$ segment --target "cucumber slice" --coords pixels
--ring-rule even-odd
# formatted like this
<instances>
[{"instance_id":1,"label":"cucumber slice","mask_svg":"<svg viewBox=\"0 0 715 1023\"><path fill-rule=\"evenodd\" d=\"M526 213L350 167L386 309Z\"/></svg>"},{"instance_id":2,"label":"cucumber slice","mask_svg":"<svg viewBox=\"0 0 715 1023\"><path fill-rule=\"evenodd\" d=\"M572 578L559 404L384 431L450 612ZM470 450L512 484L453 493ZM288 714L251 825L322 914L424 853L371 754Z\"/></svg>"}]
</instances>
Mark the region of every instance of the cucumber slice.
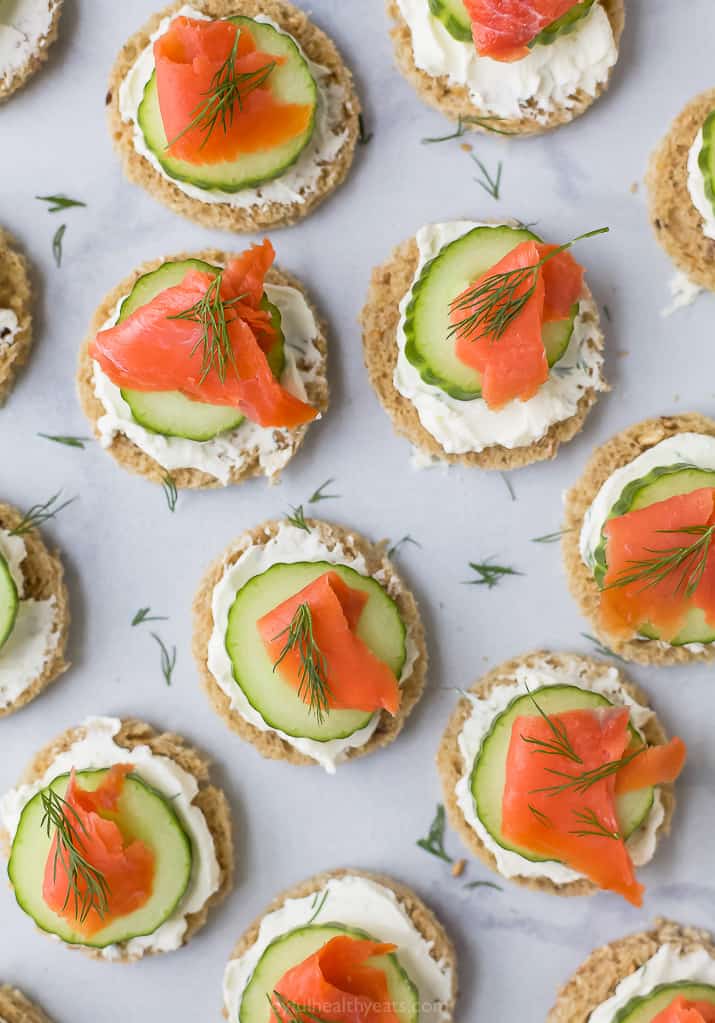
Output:
<instances>
[{"instance_id":1,"label":"cucumber slice","mask_svg":"<svg viewBox=\"0 0 715 1023\"><path fill-rule=\"evenodd\" d=\"M445 27L450 34L457 40L470 43L473 41L472 22L462 0L429 0L429 7L431 12Z\"/></svg>"},{"instance_id":2,"label":"cucumber slice","mask_svg":"<svg viewBox=\"0 0 715 1023\"><path fill-rule=\"evenodd\" d=\"M199 165L173 158L167 152L168 142L160 111L155 72L147 84L138 112L138 123L148 147L170 177L207 191L218 190L230 193L256 187L281 176L295 163L313 136L318 99L318 89L306 60L292 37L268 24L244 16L227 19L250 32L259 50L284 58L284 63L276 67L269 78L272 93L281 102L312 106L313 113L306 130L299 136L271 149L242 155L236 161Z\"/></svg>"},{"instance_id":3,"label":"cucumber slice","mask_svg":"<svg viewBox=\"0 0 715 1023\"><path fill-rule=\"evenodd\" d=\"M703 176L706 196L710 202L715 214L715 109L706 118L703 127L703 142L698 159L698 164Z\"/></svg>"},{"instance_id":4,"label":"cucumber slice","mask_svg":"<svg viewBox=\"0 0 715 1023\"><path fill-rule=\"evenodd\" d=\"M13 630L17 616L19 605L19 598L16 585L4 556L0 552L0 650L5 644Z\"/></svg>"},{"instance_id":5,"label":"cucumber slice","mask_svg":"<svg viewBox=\"0 0 715 1023\"><path fill-rule=\"evenodd\" d=\"M70 921L56 914L45 904L42 894L44 873L52 842L43 824L43 809L40 792L24 807L12 846L8 872L17 902L42 930L57 936L66 943L101 948L140 936L152 934L170 917L182 900L190 880L193 856L191 842L169 800L133 774L126 778L119 801L116 820L124 836L141 840L152 849L155 857L155 873L153 891L145 906L128 915L116 919L90 938L74 929ZM107 769L77 772L77 777L83 788L93 790L99 786L108 773ZM66 792L70 776L66 774L55 779L49 787L62 796Z\"/></svg>"},{"instance_id":6,"label":"cucumber slice","mask_svg":"<svg viewBox=\"0 0 715 1023\"><path fill-rule=\"evenodd\" d=\"M468 401L481 397L481 374L458 359L453 342L449 339L450 323L450 305L472 282L485 273L520 243L530 240L540 241L537 236L527 230L502 226L498 227L478 227L443 248L437 256L425 266L413 289L406 316L405 328L406 340L405 354L425 382L439 388L455 399ZM570 341L578 308L576 303L569 318L546 324L542 332L549 366L553 366L563 357Z\"/></svg>"},{"instance_id":7,"label":"cucumber slice","mask_svg":"<svg viewBox=\"0 0 715 1023\"><path fill-rule=\"evenodd\" d=\"M362 940L376 940L363 931L331 923L327 925L310 925L296 929L278 938L267 947L256 966L243 994L239 1014L239 1023L268 1023L271 1016L269 1000L278 984L287 971L302 963L335 937L345 935ZM419 1023L420 1016L419 997L417 988L399 962L397 955L393 954L371 959L371 964L383 970L386 975L390 996L400 1023Z\"/></svg>"},{"instance_id":8,"label":"cucumber slice","mask_svg":"<svg viewBox=\"0 0 715 1023\"><path fill-rule=\"evenodd\" d=\"M563 15L544 29L528 44L530 49L537 45L550 45L560 36L568 34L578 28L580 23L590 12L596 0L582 0Z\"/></svg>"},{"instance_id":9,"label":"cucumber slice","mask_svg":"<svg viewBox=\"0 0 715 1023\"><path fill-rule=\"evenodd\" d=\"M257 620L328 571L336 571L349 586L362 590L369 596L358 625L357 634L367 645L399 678L406 658L406 630L395 603L374 579L362 575L347 566L318 562L302 562L291 564L277 564L249 580L237 594L230 612L226 640L226 648L232 663L234 678L250 703L269 726L287 735L321 742L345 738L368 725L373 716L362 711L332 710L320 724L291 685L283 680L274 667L257 628Z\"/></svg>"},{"instance_id":10,"label":"cucumber slice","mask_svg":"<svg viewBox=\"0 0 715 1023\"><path fill-rule=\"evenodd\" d=\"M696 490L715 486L715 471L702 469L686 464L657 467L645 476L630 482L624 489L609 513L607 521L671 498L690 493ZM684 627L676 637L669 642L671 646L680 646L695 643L709 644L715 642L715 628L706 621L703 611L695 607L689 612ZM607 540L603 533L600 542L594 553L594 577L602 589L607 569ZM660 640L659 632L649 623L643 623L638 632L647 639Z\"/></svg>"},{"instance_id":11,"label":"cucumber slice","mask_svg":"<svg viewBox=\"0 0 715 1023\"><path fill-rule=\"evenodd\" d=\"M470 786L477 815L489 833L500 846L534 862L546 862L544 858L511 843L502 833L502 806L506 777L506 762L515 720L521 716L531 716L537 712L531 697L524 695L515 698L496 719L483 741L472 770ZM545 714L555 714L577 709L597 708L611 706L610 701L601 694L569 685L557 685L540 688L532 694ZM653 787L617 797L616 807L621 833L627 838L643 824L653 806L654 792ZM638 735L632 727L634 738Z\"/></svg>"},{"instance_id":12,"label":"cucumber slice","mask_svg":"<svg viewBox=\"0 0 715 1023\"><path fill-rule=\"evenodd\" d=\"M666 985L660 985L647 995L634 998L615 1016L613 1023L650 1023L679 997L683 997L689 1001L710 1003L715 1005L715 987L689 982L684 982Z\"/></svg>"},{"instance_id":13,"label":"cucumber slice","mask_svg":"<svg viewBox=\"0 0 715 1023\"><path fill-rule=\"evenodd\" d=\"M199 442L211 440L221 433L237 428L244 420L243 414L233 407L212 405L191 400L179 392L145 392L122 388L122 396L129 406L135 421L149 431L167 436L181 437ZM140 277L121 306L118 322L122 322L164 290L179 285L190 270L208 273L217 273L219 268L201 260L189 259L165 263L154 271ZM276 334L276 341L267 357L270 366L276 378L280 378L285 367L285 345L280 310L264 296L260 307L269 311Z\"/></svg>"}]
</instances>

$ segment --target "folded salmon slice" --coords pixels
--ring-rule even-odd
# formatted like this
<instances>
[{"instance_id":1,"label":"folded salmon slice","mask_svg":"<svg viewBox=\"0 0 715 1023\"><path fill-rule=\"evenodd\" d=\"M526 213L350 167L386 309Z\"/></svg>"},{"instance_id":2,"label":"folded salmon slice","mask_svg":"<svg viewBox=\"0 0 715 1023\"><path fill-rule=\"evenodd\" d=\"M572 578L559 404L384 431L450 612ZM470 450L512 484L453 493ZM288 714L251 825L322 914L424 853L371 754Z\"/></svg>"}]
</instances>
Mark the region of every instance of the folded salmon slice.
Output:
<instances>
[{"instance_id":1,"label":"folded salmon slice","mask_svg":"<svg viewBox=\"0 0 715 1023\"><path fill-rule=\"evenodd\" d=\"M648 748L639 753L635 758L621 768L616 775L616 794L624 794L661 784L674 782L681 774L687 758L687 747L681 738L675 738L666 744Z\"/></svg>"},{"instance_id":2,"label":"folded salmon slice","mask_svg":"<svg viewBox=\"0 0 715 1023\"><path fill-rule=\"evenodd\" d=\"M521 59L529 54L528 44L532 42L539 33L574 7L579 0L465 0L465 5L471 19L474 42L479 55L501 61L513 61Z\"/></svg>"},{"instance_id":3,"label":"folded salmon slice","mask_svg":"<svg viewBox=\"0 0 715 1023\"><path fill-rule=\"evenodd\" d=\"M57 856L58 839L55 833L45 868L43 887L43 899L50 909L71 923L74 929L89 937L106 927L114 919L128 915L144 906L152 894L155 868L154 853L140 840L125 841L118 824L107 816L116 813L125 778L133 769L132 765L116 765L111 768L100 786L92 791L82 789L73 770L64 799L67 805L67 817L74 830L75 843L92 868L103 875L106 883L107 908L103 916L93 907L83 921L79 919L75 897L70 887L70 878L62 852ZM87 882L79 874L74 881L77 886L77 900L80 906L87 893Z\"/></svg>"},{"instance_id":4,"label":"folded salmon slice","mask_svg":"<svg viewBox=\"0 0 715 1023\"><path fill-rule=\"evenodd\" d=\"M369 960L397 951L395 945L358 939L346 935L335 937L302 963L286 972L274 989L286 1000L333 1023L401 1023L391 999L385 972ZM270 1023L290 1023L295 1017L288 1012L283 1013L275 999ZM311 1017L306 1013L306 1022Z\"/></svg>"},{"instance_id":5,"label":"folded salmon slice","mask_svg":"<svg viewBox=\"0 0 715 1023\"><path fill-rule=\"evenodd\" d=\"M293 428L316 419L317 411L282 387L273 376L266 355L275 337L268 313L258 307L263 295L265 276L274 259L274 249L267 240L230 261L223 273L220 292L223 303L232 359L228 359L223 378L215 365L206 375L201 324L192 318L180 318L203 300L216 279L210 274L191 270L179 285L166 289L115 327L100 332L90 344L89 354L117 387L146 392L178 391L193 400L213 405L236 407L260 426ZM209 328L209 344L218 343L215 331Z\"/></svg>"},{"instance_id":6,"label":"folded salmon slice","mask_svg":"<svg viewBox=\"0 0 715 1023\"><path fill-rule=\"evenodd\" d=\"M692 609L701 608L709 625L715 626L715 529L715 488L703 488L684 495L679 495L608 521L604 527L608 568L600 601L600 622L609 634L630 638L644 625L649 624L657 630L661 638L668 641L676 637ZM673 560L679 550L686 550L700 544L692 556L677 563ZM654 569L643 575L644 568L650 563ZM665 572L666 560L671 567Z\"/></svg>"},{"instance_id":7,"label":"folded salmon slice","mask_svg":"<svg viewBox=\"0 0 715 1023\"><path fill-rule=\"evenodd\" d=\"M652 1023L715 1023L715 1006L711 1003L690 1001L679 995L673 1003L654 1018Z\"/></svg>"},{"instance_id":8,"label":"folded salmon slice","mask_svg":"<svg viewBox=\"0 0 715 1023\"><path fill-rule=\"evenodd\" d=\"M368 597L363 591L350 587L336 572L328 571L258 621L259 632L273 662L277 664L286 645L289 627L301 605L307 605L310 611L314 641L321 656L321 667L329 708L370 712L383 709L394 715L400 707L400 692L397 679L388 666L377 657L355 632ZM278 670L283 678L301 693L306 702L311 702L302 685L303 661L300 648L296 645L281 661Z\"/></svg>"},{"instance_id":9,"label":"folded salmon slice","mask_svg":"<svg viewBox=\"0 0 715 1023\"><path fill-rule=\"evenodd\" d=\"M279 102L271 91L271 70L285 61L279 56L258 51L250 31L225 20L208 21L179 16L173 20L167 32L154 43L154 51L159 104L170 156L199 166L234 161L243 154L270 150L302 134L308 127L313 113L312 106ZM234 65L240 97L218 117L211 130L207 132L207 118L193 124L210 102L218 79L239 35ZM231 75L224 74L222 81L231 81Z\"/></svg>"}]
</instances>

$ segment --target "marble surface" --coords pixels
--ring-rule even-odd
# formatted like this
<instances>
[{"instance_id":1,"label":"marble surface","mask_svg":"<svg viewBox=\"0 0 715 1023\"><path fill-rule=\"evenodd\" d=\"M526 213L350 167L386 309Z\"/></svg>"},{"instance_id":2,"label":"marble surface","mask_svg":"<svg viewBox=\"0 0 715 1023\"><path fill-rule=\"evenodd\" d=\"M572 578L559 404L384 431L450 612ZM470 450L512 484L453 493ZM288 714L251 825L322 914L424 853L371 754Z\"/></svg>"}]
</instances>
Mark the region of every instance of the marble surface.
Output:
<instances>
[{"instance_id":1,"label":"marble surface","mask_svg":"<svg viewBox=\"0 0 715 1023\"><path fill-rule=\"evenodd\" d=\"M503 891L464 889L464 882L489 877L474 863L461 881L414 844L426 832L441 795L433 761L441 731L457 698L450 688L467 685L487 667L538 646L589 652L585 624L567 593L557 546L533 545L529 538L559 529L562 491L575 480L594 446L645 415L692 410L715 414L712 297L663 320L671 268L650 234L641 181L649 152L684 102L711 84L715 8L709 0L690 0L685 13L671 0L629 0L627 32L612 89L585 118L543 140L478 139L475 151L491 170L503 160L502 198L497 204L475 183L475 167L458 142L426 147L419 140L449 131L445 121L421 105L394 68L382 0L312 0L315 19L334 36L355 70L373 140L360 152L348 185L305 224L273 235L281 263L304 278L331 322L333 406L277 489L256 481L239 489L182 495L172 516L159 489L121 472L96 444L83 451L51 445L36 434L87 434L74 391L75 354L93 310L106 291L143 259L232 240L177 218L123 179L106 130L103 106L109 68L120 45L154 10L157 0L67 0L61 36L47 68L0 112L0 220L22 240L37 270L36 350L0 420L1 497L24 508L58 491L80 498L44 531L64 552L73 604L72 671L32 707L0 723L0 789L13 784L36 748L90 713L130 714L184 734L211 753L234 810L238 866L235 891L200 936L181 952L130 967L98 964L49 942L15 906L9 887L0 884L0 979L12 981L43 1002L57 1023L219 1020L223 964L237 936L278 890L322 869L351 864L390 873L413 885L439 913L458 943L461 972L460 1020L543 1020L558 988L594 945L641 927L661 913L706 926L714 916L712 793L715 752L706 730L714 708L712 668L632 669L671 729L692 747L673 835L642 875L649 892L642 912L608 895L572 902L526 892L505 882ZM372 266L425 221L461 218L520 217L556 241L608 223L613 233L580 249L595 296L609 309L607 371L613 386L580 435L555 461L513 474L514 502L499 474L411 469L409 446L395 436L365 377L357 319ZM307 498L329 476L341 497L319 510L376 538L413 535L423 547L404 546L398 562L421 600L433 658L429 690L398 744L329 778L318 771L265 762L215 718L200 690L190 651L190 600L204 568L238 532ZM160 634L179 651L173 687L166 688L149 628L130 628L131 617L144 604L169 617ZM468 562L492 555L526 573L491 590L464 586ZM89 208L52 215L33 196L61 191L86 201ZM59 223L67 223L62 269L54 267L50 240ZM464 852L452 833L446 842L454 857Z\"/></svg>"}]
</instances>

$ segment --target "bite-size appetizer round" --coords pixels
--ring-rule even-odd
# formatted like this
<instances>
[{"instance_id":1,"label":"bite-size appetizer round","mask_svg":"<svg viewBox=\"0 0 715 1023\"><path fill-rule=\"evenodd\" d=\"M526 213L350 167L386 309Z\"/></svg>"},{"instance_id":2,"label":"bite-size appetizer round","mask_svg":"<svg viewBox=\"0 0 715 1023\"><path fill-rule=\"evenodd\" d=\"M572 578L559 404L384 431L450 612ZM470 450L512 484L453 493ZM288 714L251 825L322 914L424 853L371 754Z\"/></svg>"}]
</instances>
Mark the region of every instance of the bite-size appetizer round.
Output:
<instances>
[{"instance_id":1,"label":"bite-size appetizer round","mask_svg":"<svg viewBox=\"0 0 715 1023\"><path fill-rule=\"evenodd\" d=\"M207 921L210 911L230 892L233 875L233 850L230 810L223 792L209 783L209 761L174 733L160 733L140 721L98 717L62 734L36 755L18 786L0 798L0 839L9 857L8 874L18 905L42 931L98 960L129 962L147 955L174 951L188 942Z\"/></svg>"},{"instance_id":2,"label":"bite-size appetizer round","mask_svg":"<svg viewBox=\"0 0 715 1023\"><path fill-rule=\"evenodd\" d=\"M621 657L639 663L661 665L714 660L715 651L715 421L696 413L647 420L627 429L596 450L579 481L566 495L563 547L569 586L581 609L590 620L599 639Z\"/></svg>"},{"instance_id":3,"label":"bite-size appetizer round","mask_svg":"<svg viewBox=\"0 0 715 1023\"><path fill-rule=\"evenodd\" d=\"M653 859L659 839L669 832L674 806L673 784L685 764L686 746L679 738L668 742L663 728L644 695L617 668L598 660L574 655L539 652L509 661L492 670L461 699L442 740L437 760L449 819L470 850L496 872L522 886L562 896L590 895L600 890L615 892L639 906L644 892L634 870Z\"/></svg>"},{"instance_id":4,"label":"bite-size appetizer round","mask_svg":"<svg viewBox=\"0 0 715 1023\"><path fill-rule=\"evenodd\" d=\"M302 517L300 522L270 521L240 536L206 573L194 602L194 653L205 688L215 711L243 738L252 743L264 756L297 764L318 764L331 773L346 759L365 755L395 740L424 689L427 659L423 628L414 597L385 554L385 543L374 544L348 529Z\"/></svg>"},{"instance_id":5,"label":"bite-size appetizer round","mask_svg":"<svg viewBox=\"0 0 715 1023\"><path fill-rule=\"evenodd\" d=\"M426 1018L441 1023L452 1023L457 993L457 967L455 951L446 931L428 907L407 887L388 878L353 870L340 870L311 878L279 896L243 935L233 951L224 973L224 1014L231 1023L289 1023L297 1018L349 1020L353 1023L367 1023L379 1019L389 1023L418 1023Z\"/></svg>"},{"instance_id":6,"label":"bite-size appetizer round","mask_svg":"<svg viewBox=\"0 0 715 1023\"><path fill-rule=\"evenodd\" d=\"M392 36L398 66L422 100L470 130L495 132L507 135L533 135L552 130L583 114L608 86L616 61L625 19L624 0L482 0L387 0L387 10L393 21Z\"/></svg>"},{"instance_id":7,"label":"bite-size appetizer round","mask_svg":"<svg viewBox=\"0 0 715 1023\"><path fill-rule=\"evenodd\" d=\"M178 0L158 13L124 45L114 66L107 99L111 132L128 178L178 213L207 226L245 232L289 225L306 216L341 184L351 167L359 134L360 106L350 73L332 41L301 10L284 0Z\"/></svg>"},{"instance_id":8,"label":"bite-size appetizer round","mask_svg":"<svg viewBox=\"0 0 715 1023\"><path fill-rule=\"evenodd\" d=\"M560 991L557 1001L549 1014L547 1023L712 1023L715 1019L715 945L706 931L659 918L652 930L629 936L595 950Z\"/></svg>"},{"instance_id":9,"label":"bite-size appetizer round","mask_svg":"<svg viewBox=\"0 0 715 1023\"><path fill-rule=\"evenodd\" d=\"M0 104L25 85L47 60L49 48L57 37L64 0L14 0L0 7Z\"/></svg>"},{"instance_id":10,"label":"bite-size appetizer round","mask_svg":"<svg viewBox=\"0 0 715 1023\"><path fill-rule=\"evenodd\" d=\"M556 456L559 446L577 435L600 392L607 388L603 375L603 337L596 305L584 279L584 270L566 249L544 244L535 234L514 222L495 224L464 220L421 227L416 237L398 247L386 263L374 270L367 302L362 314L364 354L370 379L396 430L412 442L419 462L436 460L504 471Z\"/></svg>"},{"instance_id":11,"label":"bite-size appetizer round","mask_svg":"<svg viewBox=\"0 0 715 1023\"><path fill-rule=\"evenodd\" d=\"M27 360L33 341L31 304L32 294L28 263L11 234L0 227L0 407L5 402L13 385L17 371Z\"/></svg>"},{"instance_id":12,"label":"bite-size appetizer round","mask_svg":"<svg viewBox=\"0 0 715 1023\"><path fill-rule=\"evenodd\" d=\"M78 383L80 401L101 443L122 467L159 483L170 476L177 488L227 486L262 474L274 482L303 442L308 426L326 411L328 402L326 328L297 278L273 266L274 249L268 240L238 255L212 250L145 263L109 293L96 312L79 358Z\"/></svg>"},{"instance_id":13,"label":"bite-size appetizer round","mask_svg":"<svg viewBox=\"0 0 715 1023\"><path fill-rule=\"evenodd\" d=\"M9 985L1 985L0 990L0 1018L6 1023L51 1023L49 1018L40 1007L33 1003L19 990Z\"/></svg>"}]
</instances>

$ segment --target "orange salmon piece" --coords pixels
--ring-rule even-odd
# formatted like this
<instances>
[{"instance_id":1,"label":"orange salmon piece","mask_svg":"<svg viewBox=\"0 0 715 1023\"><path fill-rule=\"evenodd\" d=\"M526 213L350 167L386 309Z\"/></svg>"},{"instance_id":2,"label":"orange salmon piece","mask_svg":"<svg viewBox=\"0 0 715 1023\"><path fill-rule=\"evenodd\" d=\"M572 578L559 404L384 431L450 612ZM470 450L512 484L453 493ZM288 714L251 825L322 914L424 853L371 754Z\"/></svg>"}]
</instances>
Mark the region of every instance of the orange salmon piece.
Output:
<instances>
[{"instance_id":1,"label":"orange salmon piece","mask_svg":"<svg viewBox=\"0 0 715 1023\"><path fill-rule=\"evenodd\" d=\"M681 774L687 760L687 747L681 738L675 738L666 744L647 748L619 770L616 775L616 794L622 794L662 784L674 782Z\"/></svg>"},{"instance_id":2,"label":"orange salmon piece","mask_svg":"<svg viewBox=\"0 0 715 1023\"><path fill-rule=\"evenodd\" d=\"M704 1002L692 1002L679 995L670 1006L654 1017L652 1023L715 1023L715 1004Z\"/></svg>"},{"instance_id":3,"label":"orange salmon piece","mask_svg":"<svg viewBox=\"0 0 715 1023\"><path fill-rule=\"evenodd\" d=\"M528 44L543 30L574 7L579 0L465 0L465 5L471 19L474 42L479 55L501 61L509 62L519 60L529 54Z\"/></svg>"}]
</instances>

